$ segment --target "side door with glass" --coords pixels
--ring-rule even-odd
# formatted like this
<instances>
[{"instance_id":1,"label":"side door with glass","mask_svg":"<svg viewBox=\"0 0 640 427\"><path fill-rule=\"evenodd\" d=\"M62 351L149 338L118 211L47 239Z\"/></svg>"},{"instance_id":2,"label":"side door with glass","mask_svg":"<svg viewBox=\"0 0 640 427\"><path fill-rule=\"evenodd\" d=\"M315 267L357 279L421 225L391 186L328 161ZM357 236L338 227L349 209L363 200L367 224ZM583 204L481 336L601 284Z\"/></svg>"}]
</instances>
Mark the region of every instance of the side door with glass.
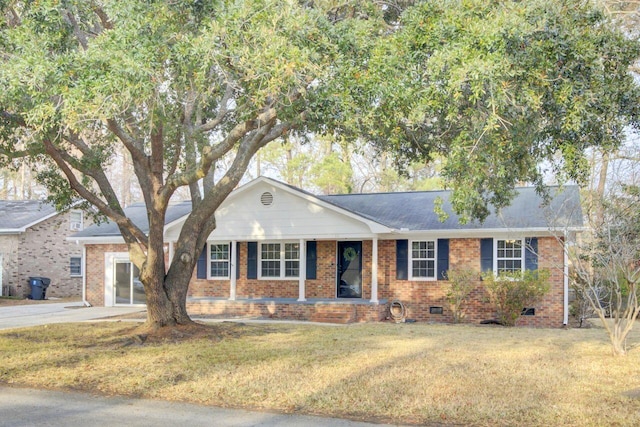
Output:
<instances>
[{"instance_id":1,"label":"side door with glass","mask_svg":"<svg viewBox=\"0 0 640 427\"><path fill-rule=\"evenodd\" d=\"M128 260L115 260L114 265L114 298L115 304L125 304L129 305L136 304L146 304L146 298L143 285L139 278L139 269Z\"/></svg>"}]
</instances>

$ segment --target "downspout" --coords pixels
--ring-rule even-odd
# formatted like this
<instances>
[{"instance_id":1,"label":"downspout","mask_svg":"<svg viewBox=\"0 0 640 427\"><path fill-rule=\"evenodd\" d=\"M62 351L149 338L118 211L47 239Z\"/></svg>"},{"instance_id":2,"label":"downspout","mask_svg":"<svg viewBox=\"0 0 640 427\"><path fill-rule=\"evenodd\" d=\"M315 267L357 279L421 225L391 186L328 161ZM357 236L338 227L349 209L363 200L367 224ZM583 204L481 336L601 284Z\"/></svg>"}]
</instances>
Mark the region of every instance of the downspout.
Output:
<instances>
[{"instance_id":1,"label":"downspout","mask_svg":"<svg viewBox=\"0 0 640 427\"><path fill-rule=\"evenodd\" d=\"M564 236L563 246L564 260L564 311L563 325L566 326L568 325L569 313L569 269L568 260L569 262L567 245L568 243L567 238L567 234L565 231Z\"/></svg>"},{"instance_id":2,"label":"downspout","mask_svg":"<svg viewBox=\"0 0 640 427\"><path fill-rule=\"evenodd\" d=\"M82 301L83 305L90 308L91 304L86 300L86 271L87 273L86 264L86 256L87 252L86 250L86 246L83 242L82 249Z\"/></svg>"}]
</instances>

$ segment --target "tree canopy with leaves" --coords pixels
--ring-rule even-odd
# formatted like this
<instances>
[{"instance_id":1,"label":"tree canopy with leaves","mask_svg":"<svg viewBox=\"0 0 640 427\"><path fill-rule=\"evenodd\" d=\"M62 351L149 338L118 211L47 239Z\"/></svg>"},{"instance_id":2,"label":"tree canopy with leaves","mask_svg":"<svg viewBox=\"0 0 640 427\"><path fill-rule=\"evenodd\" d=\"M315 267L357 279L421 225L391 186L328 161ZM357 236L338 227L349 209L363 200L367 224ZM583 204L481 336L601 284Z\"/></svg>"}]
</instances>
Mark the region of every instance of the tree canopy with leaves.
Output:
<instances>
[{"instance_id":1,"label":"tree canopy with leaves","mask_svg":"<svg viewBox=\"0 0 640 427\"><path fill-rule=\"evenodd\" d=\"M468 1L418 2L403 15L400 29L378 46L370 62L373 89L370 95L377 108L367 110L364 120L361 114L353 113L349 117L362 123L367 135L380 146L397 154L400 165L415 157L427 160L439 155L447 159L441 175L454 192L451 200L455 209L467 219L485 218L490 204L501 208L513 198L513 185L523 182L535 183L541 190L545 173L551 172L563 178L582 182L588 172L584 149L591 147L613 148L623 142L627 126L639 127L639 91L630 71L640 53L638 42L618 31L603 10L585 1Z\"/></svg>"},{"instance_id":2,"label":"tree canopy with leaves","mask_svg":"<svg viewBox=\"0 0 640 427\"><path fill-rule=\"evenodd\" d=\"M191 322L185 309L188 285L198 254L215 226L215 211L239 182L254 154L266 144L294 132L300 136L322 134L347 140L365 139L379 149L393 151L400 166L407 161L445 155L444 182L453 189L454 208L470 218L485 218L489 203L501 208L511 200L513 186L520 181L540 182L539 161L552 160L570 177L580 177L584 147L617 145L627 124L637 124L638 91L627 68L639 55L638 43L623 36L598 9L582 1L431 1L417 2L345 1L203 0L190 2L81 0L0 1L0 160L5 162L24 157L44 163L38 177L61 209L80 198L118 225L145 287L150 327ZM106 172L118 146L126 148L133 161L135 174L147 208L149 231L145 233L127 217ZM183 227L168 270L165 266L163 228L171 196L181 187L189 187L194 206ZM214 165L223 158L229 167L213 182Z\"/></svg>"}]
</instances>

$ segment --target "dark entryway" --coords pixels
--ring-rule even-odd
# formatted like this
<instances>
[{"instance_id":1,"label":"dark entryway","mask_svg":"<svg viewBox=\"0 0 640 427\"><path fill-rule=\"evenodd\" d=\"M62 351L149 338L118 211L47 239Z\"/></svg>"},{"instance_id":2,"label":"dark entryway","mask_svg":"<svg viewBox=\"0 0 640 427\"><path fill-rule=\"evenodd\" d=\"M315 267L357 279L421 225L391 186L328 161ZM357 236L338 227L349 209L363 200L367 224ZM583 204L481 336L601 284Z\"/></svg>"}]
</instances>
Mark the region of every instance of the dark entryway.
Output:
<instances>
[{"instance_id":1,"label":"dark entryway","mask_svg":"<svg viewBox=\"0 0 640 427\"><path fill-rule=\"evenodd\" d=\"M337 298L362 298L362 242L357 242L338 242L337 253L338 264L337 279Z\"/></svg>"}]
</instances>

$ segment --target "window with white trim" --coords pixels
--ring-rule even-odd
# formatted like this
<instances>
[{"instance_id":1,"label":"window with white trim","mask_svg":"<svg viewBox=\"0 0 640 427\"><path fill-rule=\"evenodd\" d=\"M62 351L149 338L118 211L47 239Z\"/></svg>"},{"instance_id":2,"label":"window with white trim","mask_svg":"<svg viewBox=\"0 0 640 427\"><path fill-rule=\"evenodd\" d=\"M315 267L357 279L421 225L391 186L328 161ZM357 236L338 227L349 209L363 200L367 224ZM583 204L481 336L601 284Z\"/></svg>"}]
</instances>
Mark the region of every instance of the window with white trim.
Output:
<instances>
[{"instance_id":1,"label":"window with white trim","mask_svg":"<svg viewBox=\"0 0 640 427\"><path fill-rule=\"evenodd\" d=\"M230 254L230 247L229 243L209 243L209 278L229 278Z\"/></svg>"},{"instance_id":2,"label":"window with white trim","mask_svg":"<svg viewBox=\"0 0 640 427\"><path fill-rule=\"evenodd\" d=\"M425 241L411 241L410 262L410 279L436 279L436 240L427 240Z\"/></svg>"},{"instance_id":3,"label":"window with white trim","mask_svg":"<svg viewBox=\"0 0 640 427\"><path fill-rule=\"evenodd\" d=\"M77 277L82 276L82 257L70 257L70 275L73 277Z\"/></svg>"},{"instance_id":4,"label":"window with white trim","mask_svg":"<svg viewBox=\"0 0 640 427\"><path fill-rule=\"evenodd\" d=\"M522 272L524 264L524 246L521 239L496 239L496 263L497 273L509 273Z\"/></svg>"},{"instance_id":5,"label":"window with white trim","mask_svg":"<svg viewBox=\"0 0 640 427\"><path fill-rule=\"evenodd\" d=\"M300 247L299 243L289 242L281 243L261 243L260 250L260 278L295 278L299 277L300 269Z\"/></svg>"},{"instance_id":6,"label":"window with white trim","mask_svg":"<svg viewBox=\"0 0 640 427\"><path fill-rule=\"evenodd\" d=\"M83 228L83 212L78 210L74 210L69 212L70 230L75 231L81 231Z\"/></svg>"}]
</instances>

